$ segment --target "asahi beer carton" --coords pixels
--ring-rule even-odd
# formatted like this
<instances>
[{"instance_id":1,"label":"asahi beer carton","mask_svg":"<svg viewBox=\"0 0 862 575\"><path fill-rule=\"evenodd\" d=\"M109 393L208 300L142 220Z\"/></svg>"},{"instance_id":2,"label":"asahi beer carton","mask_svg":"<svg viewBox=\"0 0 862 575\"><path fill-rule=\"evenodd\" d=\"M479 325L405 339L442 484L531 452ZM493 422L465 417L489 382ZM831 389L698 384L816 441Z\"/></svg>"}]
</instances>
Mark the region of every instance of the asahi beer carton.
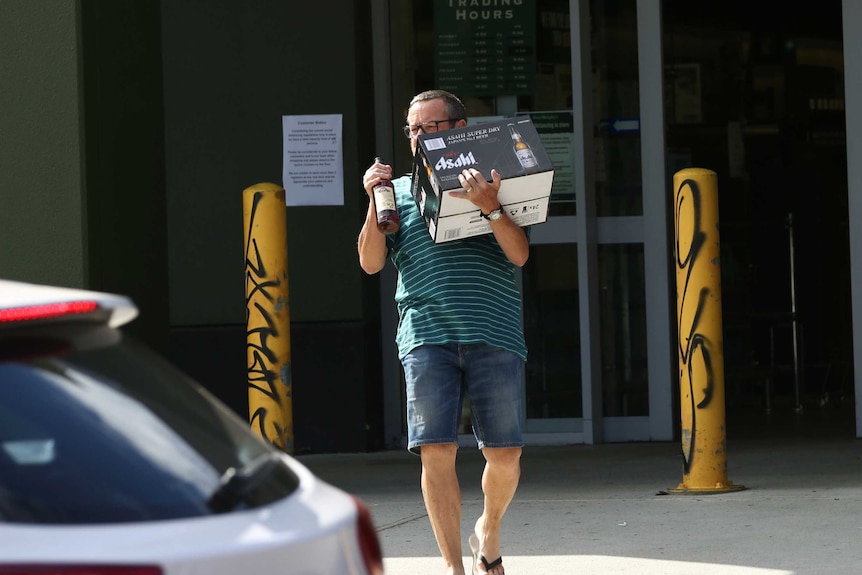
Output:
<instances>
[{"instance_id":1,"label":"asahi beer carton","mask_svg":"<svg viewBox=\"0 0 862 575\"><path fill-rule=\"evenodd\" d=\"M497 198L510 219L520 227L544 223L547 219L554 169L530 118L524 116L510 118L433 133L420 135L413 167L413 195L426 222L430 235L435 243L447 242L492 232L489 222L481 216L480 210L468 200L451 196L449 192L462 190L458 177L466 167L479 170L486 180L491 181L491 170L495 169L503 179Z\"/></svg>"}]
</instances>

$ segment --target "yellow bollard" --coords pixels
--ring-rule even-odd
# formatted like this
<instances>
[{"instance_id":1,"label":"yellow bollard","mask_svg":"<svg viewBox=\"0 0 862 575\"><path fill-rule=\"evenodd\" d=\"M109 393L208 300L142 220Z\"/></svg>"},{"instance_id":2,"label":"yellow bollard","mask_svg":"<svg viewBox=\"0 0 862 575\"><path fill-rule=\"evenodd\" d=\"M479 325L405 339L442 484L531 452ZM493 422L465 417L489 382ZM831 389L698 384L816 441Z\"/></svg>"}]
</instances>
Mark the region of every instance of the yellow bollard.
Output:
<instances>
[{"instance_id":1,"label":"yellow bollard","mask_svg":"<svg viewBox=\"0 0 862 575\"><path fill-rule=\"evenodd\" d=\"M683 457L683 482L669 493L719 493L744 490L727 479L724 367L719 248L717 180L715 172L698 168L687 168L676 173L673 180L675 192L675 240L680 396Z\"/></svg>"},{"instance_id":2,"label":"yellow bollard","mask_svg":"<svg viewBox=\"0 0 862 575\"><path fill-rule=\"evenodd\" d=\"M243 190L245 254L245 272L247 319L247 364L249 411L250 424L260 437L289 453L293 453L294 443L292 412L292 395L289 300L287 260L287 236L285 190L276 184L262 183Z\"/></svg>"}]
</instances>

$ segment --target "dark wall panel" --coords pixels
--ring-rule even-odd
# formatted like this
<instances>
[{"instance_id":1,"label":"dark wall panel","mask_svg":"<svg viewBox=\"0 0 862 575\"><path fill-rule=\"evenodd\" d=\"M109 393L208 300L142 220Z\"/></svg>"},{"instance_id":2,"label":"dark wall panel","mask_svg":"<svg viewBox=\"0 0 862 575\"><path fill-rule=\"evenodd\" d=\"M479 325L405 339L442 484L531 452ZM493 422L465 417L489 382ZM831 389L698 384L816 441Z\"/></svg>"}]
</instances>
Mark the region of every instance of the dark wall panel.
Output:
<instances>
[{"instance_id":1,"label":"dark wall panel","mask_svg":"<svg viewBox=\"0 0 862 575\"><path fill-rule=\"evenodd\" d=\"M369 0L335 0L327 2L220 0L161 0L164 99L169 293L172 358L247 419L245 336L246 309L242 191L260 182L282 183L282 115L341 114L343 125L344 204L336 206L300 206L287 208L287 242L294 392L296 451L363 451L377 448L381 435L379 356L379 281L363 274L357 262L356 241L367 204L360 177L374 157L374 99Z\"/></svg>"},{"instance_id":2,"label":"dark wall panel","mask_svg":"<svg viewBox=\"0 0 862 575\"><path fill-rule=\"evenodd\" d=\"M368 0L315 2L216 0L162 0L165 103L171 321L173 325L224 325L244 322L242 190L263 181L282 185L282 115L342 115L344 204L336 206L298 206L288 208L288 260L293 320L300 322L362 320L362 274L356 259L356 239L367 202L360 183L365 168L373 161L373 101Z\"/></svg>"},{"instance_id":3,"label":"dark wall panel","mask_svg":"<svg viewBox=\"0 0 862 575\"><path fill-rule=\"evenodd\" d=\"M379 348L367 353L364 348L366 327L359 323L293 324L291 330L291 373L293 384L293 413L295 453L330 453L375 451L383 448L381 400L377 394L366 390L368 377L379 379ZM171 334L169 358L184 371L227 404L244 419L248 420L248 402L246 360L246 326L211 326L207 327L173 329Z\"/></svg>"},{"instance_id":4,"label":"dark wall panel","mask_svg":"<svg viewBox=\"0 0 862 575\"><path fill-rule=\"evenodd\" d=\"M151 346L164 351L168 321L167 239L164 164L164 130L162 96L161 20L158 2L134 0L81 0L81 34L83 82L85 227L86 235L85 266L89 288L129 295L141 309L141 316L127 328Z\"/></svg>"}]
</instances>

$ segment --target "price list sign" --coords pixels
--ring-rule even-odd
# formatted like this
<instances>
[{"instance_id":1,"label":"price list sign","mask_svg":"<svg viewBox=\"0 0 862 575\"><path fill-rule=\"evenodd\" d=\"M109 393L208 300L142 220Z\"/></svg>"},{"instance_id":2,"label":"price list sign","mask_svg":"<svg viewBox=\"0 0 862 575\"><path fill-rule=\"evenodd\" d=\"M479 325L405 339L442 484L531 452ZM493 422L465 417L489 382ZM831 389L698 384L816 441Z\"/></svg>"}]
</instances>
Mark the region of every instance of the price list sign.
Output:
<instances>
[{"instance_id":1,"label":"price list sign","mask_svg":"<svg viewBox=\"0 0 862 575\"><path fill-rule=\"evenodd\" d=\"M536 51L535 0L435 0L434 10L435 58L435 76L436 86L460 96L493 96L531 94L535 87Z\"/></svg>"}]
</instances>

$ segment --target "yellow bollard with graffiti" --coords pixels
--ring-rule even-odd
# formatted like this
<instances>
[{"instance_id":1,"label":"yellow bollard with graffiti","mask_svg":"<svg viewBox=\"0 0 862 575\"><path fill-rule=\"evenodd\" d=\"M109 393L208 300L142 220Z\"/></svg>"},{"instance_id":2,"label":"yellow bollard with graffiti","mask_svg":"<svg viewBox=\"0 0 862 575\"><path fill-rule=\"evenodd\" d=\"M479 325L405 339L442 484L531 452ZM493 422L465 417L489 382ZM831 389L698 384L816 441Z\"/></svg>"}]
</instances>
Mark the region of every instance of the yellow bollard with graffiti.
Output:
<instances>
[{"instance_id":1,"label":"yellow bollard with graffiti","mask_svg":"<svg viewBox=\"0 0 862 575\"><path fill-rule=\"evenodd\" d=\"M247 377L250 425L260 437L288 453L293 453L294 443L292 409L292 393L286 215L285 190L280 186L270 183L261 183L243 190L247 335Z\"/></svg>"},{"instance_id":2,"label":"yellow bollard with graffiti","mask_svg":"<svg viewBox=\"0 0 862 575\"><path fill-rule=\"evenodd\" d=\"M674 253L676 262L679 372L683 462L683 481L676 488L668 489L669 493L720 493L745 489L728 481L727 472L724 365L719 246L717 177L714 171L698 168L688 168L675 173L673 180L675 195L674 213L675 221Z\"/></svg>"}]
</instances>

